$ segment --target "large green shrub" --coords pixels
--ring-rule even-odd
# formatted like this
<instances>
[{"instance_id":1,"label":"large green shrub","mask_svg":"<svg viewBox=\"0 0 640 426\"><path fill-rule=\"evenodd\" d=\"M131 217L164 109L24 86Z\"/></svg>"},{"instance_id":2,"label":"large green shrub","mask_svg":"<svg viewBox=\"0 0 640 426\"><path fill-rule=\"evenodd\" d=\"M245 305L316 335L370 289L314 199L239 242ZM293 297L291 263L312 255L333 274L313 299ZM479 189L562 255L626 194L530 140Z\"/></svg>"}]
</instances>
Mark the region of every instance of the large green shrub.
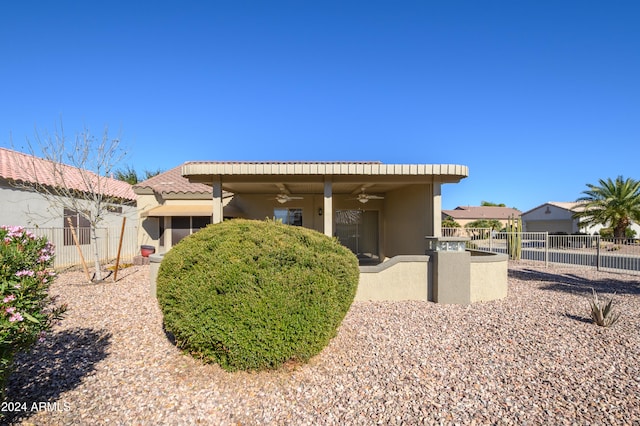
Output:
<instances>
[{"instance_id":1,"label":"large green shrub","mask_svg":"<svg viewBox=\"0 0 640 426\"><path fill-rule=\"evenodd\" d=\"M160 266L157 281L157 295L164 317L165 329L173 335L179 347L206 362L216 362L228 371L241 370L273 369L290 360L306 361L321 351L335 335L355 296L359 276L358 259L336 240L312 230L271 221L254 221L237 219L209 226L184 239L166 254Z\"/></svg>"}]
</instances>

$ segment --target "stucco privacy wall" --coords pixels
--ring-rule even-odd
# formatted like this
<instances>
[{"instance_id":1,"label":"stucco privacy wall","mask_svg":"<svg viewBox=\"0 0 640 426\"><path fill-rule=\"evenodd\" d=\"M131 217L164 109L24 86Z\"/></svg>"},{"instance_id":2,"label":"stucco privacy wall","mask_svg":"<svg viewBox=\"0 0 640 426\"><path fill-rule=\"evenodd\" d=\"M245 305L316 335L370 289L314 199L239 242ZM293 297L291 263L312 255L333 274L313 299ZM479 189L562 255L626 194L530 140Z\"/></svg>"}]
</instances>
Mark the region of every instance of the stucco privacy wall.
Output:
<instances>
[{"instance_id":1,"label":"stucco privacy wall","mask_svg":"<svg viewBox=\"0 0 640 426\"><path fill-rule=\"evenodd\" d=\"M479 252L479 254L466 252L465 257L469 262L465 265L466 271L456 270L457 274L467 278L453 283L441 283L440 295L436 294L433 281L434 265L432 257L427 255L405 256L397 256L376 266L361 266L358 289L355 297L355 301L393 301L412 300L464 304L503 299L507 294L507 270L508 260L507 255ZM156 297L156 282L158 270L163 257L162 253L150 255L150 295Z\"/></svg>"},{"instance_id":2,"label":"stucco privacy wall","mask_svg":"<svg viewBox=\"0 0 640 426\"><path fill-rule=\"evenodd\" d=\"M375 301L430 300L429 256L423 255L421 256L397 256L381 264L374 266L361 266L358 289L355 297L355 301Z\"/></svg>"},{"instance_id":3,"label":"stucco privacy wall","mask_svg":"<svg viewBox=\"0 0 640 426\"><path fill-rule=\"evenodd\" d=\"M486 252L472 251L470 261L470 299L471 303L503 299L507 296L508 280L508 256L504 254L488 253Z\"/></svg>"}]
</instances>

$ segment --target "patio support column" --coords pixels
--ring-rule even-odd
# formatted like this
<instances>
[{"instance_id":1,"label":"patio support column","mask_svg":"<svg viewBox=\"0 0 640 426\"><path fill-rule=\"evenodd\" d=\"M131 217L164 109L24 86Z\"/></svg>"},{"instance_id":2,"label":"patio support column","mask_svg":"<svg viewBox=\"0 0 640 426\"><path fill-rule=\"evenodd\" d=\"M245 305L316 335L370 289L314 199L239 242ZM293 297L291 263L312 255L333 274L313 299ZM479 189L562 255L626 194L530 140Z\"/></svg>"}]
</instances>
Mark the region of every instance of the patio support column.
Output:
<instances>
[{"instance_id":1,"label":"patio support column","mask_svg":"<svg viewBox=\"0 0 640 426\"><path fill-rule=\"evenodd\" d=\"M332 195L332 181L331 177L325 177L324 184L324 208L323 206L324 214L324 234L330 237L334 236L333 235L333 218Z\"/></svg>"},{"instance_id":2,"label":"patio support column","mask_svg":"<svg viewBox=\"0 0 640 426\"><path fill-rule=\"evenodd\" d=\"M441 182L434 180L432 184L432 208L431 210L433 231L432 229L432 236L438 237L442 237L442 217Z\"/></svg>"},{"instance_id":3,"label":"patio support column","mask_svg":"<svg viewBox=\"0 0 640 426\"><path fill-rule=\"evenodd\" d=\"M222 191L222 186L221 179L219 176L214 178L213 184L212 186L213 204L212 223L214 224L223 222L223 214Z\"/></svg>"}]
</instances>

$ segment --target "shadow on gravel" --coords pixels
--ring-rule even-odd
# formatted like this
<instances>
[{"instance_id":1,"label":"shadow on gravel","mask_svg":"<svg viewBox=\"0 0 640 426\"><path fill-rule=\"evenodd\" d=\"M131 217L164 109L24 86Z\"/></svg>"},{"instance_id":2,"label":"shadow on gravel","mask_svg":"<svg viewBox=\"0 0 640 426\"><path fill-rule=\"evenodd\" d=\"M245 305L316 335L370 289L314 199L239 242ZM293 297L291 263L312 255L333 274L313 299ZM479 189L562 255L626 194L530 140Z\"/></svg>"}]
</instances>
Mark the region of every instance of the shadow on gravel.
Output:
<instances>
[{"instance_id":1,"label":"shadow on gravel","mask_svg":"<svg viewBox=\"0 0 640 426\"><path fill-rule=\"evenodd\" d=\"M592 289L599 293L614 293L621 294L640 295L640 279L628 281L613 279L598 279L590 280L575 274L557 273L550 273L538 270L531 270L527 269L519 270L513 270L509 269L508 274L509 278L517 279L523 281L533 280L548 283L541 288L548 290L591 295Z\"/></svg>"},{"instance_id":2,"label":"shadow on gravel","mask_svg":"<svg viewBox=\"0 0 640 426\"><path fill-rule=\"evenodd\" d=\"M0 418L0 424L11 424L27 419L38 411L37 407L41 407L46 403L50 403L45 409L59 411L73 409L73 401L58 401L61 394L78 386L84 377L92 373L97 363L106 358L111 338L111 333L103 333L98 330L83 328L76 328L48 335L43 343L36 344L29 353L20 353L16 358L13 372L9 378L7 386L6 403L12 403L18 409L12 412L3 412L6 418ZM19 409L14 403L20 403Z\"/></svg>"},{"instance_id":3,"label":"shadow on gravel","mask_svg":"<svg viewBox=\"0 0 640 426\"><path fill-rule=\"evenodd\" d=\"M575 315L567 313L563 315L564 316L575 321L584 323L591 324L593 323L593 320L589 318L582 316Z\"/></svg>"}]
</instances>

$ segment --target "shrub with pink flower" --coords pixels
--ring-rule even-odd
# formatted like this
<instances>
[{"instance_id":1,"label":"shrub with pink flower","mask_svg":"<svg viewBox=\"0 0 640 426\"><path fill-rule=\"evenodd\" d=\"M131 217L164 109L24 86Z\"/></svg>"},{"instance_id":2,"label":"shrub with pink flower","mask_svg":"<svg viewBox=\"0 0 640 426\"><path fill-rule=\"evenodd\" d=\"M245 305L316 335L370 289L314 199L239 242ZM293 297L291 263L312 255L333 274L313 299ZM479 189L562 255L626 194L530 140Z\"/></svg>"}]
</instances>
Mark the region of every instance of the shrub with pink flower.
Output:
<instances>
[{"instance_id":1,"label":"shrub with pink flower","mask_svg":"<svg viewBox=\"0 0 640 426\"><path fill-rule=\"evenodd\" d=\"M28 348L36 342L42 340L55 321L61 318L66 306L54 306L48 294L48 289L55 275L51 269L54 253L54 246L43 237L39 238L22 227L12 226L0 226L0 318L0 379L1 393L3 393L15 354Z\"/></svg>"}]
</instances>

